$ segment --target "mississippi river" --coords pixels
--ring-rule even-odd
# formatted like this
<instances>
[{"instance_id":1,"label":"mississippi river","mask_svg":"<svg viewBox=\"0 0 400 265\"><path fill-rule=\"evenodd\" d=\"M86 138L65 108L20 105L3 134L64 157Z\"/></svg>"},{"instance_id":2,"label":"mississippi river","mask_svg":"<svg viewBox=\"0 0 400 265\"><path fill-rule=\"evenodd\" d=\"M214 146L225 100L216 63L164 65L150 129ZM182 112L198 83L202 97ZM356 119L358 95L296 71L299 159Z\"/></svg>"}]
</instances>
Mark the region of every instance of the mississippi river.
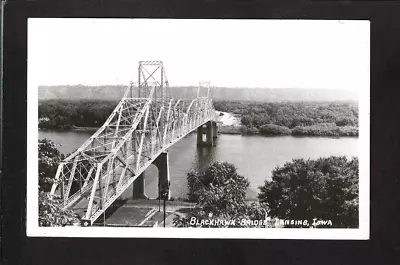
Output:
<instances>
[{"instance_id":1,"label":"mississippi river","mask_svg":"<svg viewBox=\"0 0 400 265\"><path fill-rule=\"evenodd\" d=\"M250 187L247 193L249 199L257 198L258 186L263 184L265 179L271 179L271 171L277 166L296 158L313 159L334 155L351 157L358 156L357 152L358 138L352 137L331 138L327 137L302 137L284 136L272 137L232 135L220 134L217 139L217 147L196 147L196 133L191 133L169 148L171 183L171 197L187 197L187 185L186 174L192 169L202 170L215 161L232 163L238 168L238 172L248 178L250 182ZM39 139L47 138L60 145L59 150L63 153L68 153L78 149L95 131L71 131L39 130ZM146 181L146 193L152 199L157 196L157 170L155 166L151 166L145 171ZM132 195L132 188L128 188L121 197L128 197Z\"/></svg>"}]
</instances>

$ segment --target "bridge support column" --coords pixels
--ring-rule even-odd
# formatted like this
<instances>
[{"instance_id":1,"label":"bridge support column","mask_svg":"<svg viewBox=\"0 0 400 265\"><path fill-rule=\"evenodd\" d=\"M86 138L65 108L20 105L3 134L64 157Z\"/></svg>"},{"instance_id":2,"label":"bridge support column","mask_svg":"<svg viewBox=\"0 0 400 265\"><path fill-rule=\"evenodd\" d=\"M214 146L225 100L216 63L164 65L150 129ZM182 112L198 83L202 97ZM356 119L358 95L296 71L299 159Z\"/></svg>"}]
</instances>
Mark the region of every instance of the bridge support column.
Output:
<instances>
[{"instance_id":1,"label":"bridge support column","mask_svg":"<svg viewBox=\"0 0 400 265\"><path fill-rule=\"evenodd\" d=\"M203 136L204 132L203 131L203 126L205 125L202 125L198 127L197 130L197 145L200 146L198 145L203 145L204 141L203 143Z\"/></svg>"},{"instance_id":2,"label":"bridge support column","mask_svg":"<svg viewBox=\"0 0 400 265\"><path fill-rule=\"evenodd\" d=\"M139 176L139 177L134 180L133 185L133 199L146 199L148 198L145 193L145 176L143 171Z\"/></svg>"},{"instance_id":3,"label":"bridge support column","mask_svg":"<svg viewBox=\"0 0 400 265\"><path fill-rule=\"evenodd\" d=\"M170 182L169 165L169 161L168 152L163 152L154 160L153 164L158 168L159 176L159 194L161 194L161 195L161 199L170 200L170 191L169 186ZM163 190L167 191L164 196L162 195Z\"/></svg>"},{"instance_id":4,"label":"bridge support column","mask_svg":"<svg viewBox=\"0 0 400 265\"><path fill-rule=\"evenodd\" d=\"M217 123L216 122L212 122L213 136L214 139L217 138L217 132L218 134L217 127Z\"/></svg>"},{"instance_id":5,"label":"bridge support column","mask_svg":"<svg viewBox=\"0 0 400 265\"><path fill-rule=\"evenodd\" d=\"M200 146L211 146L215 145L214 138L216 138L217 131L216 130L216 123L212 121L210 121L205 124L197 128L197 145ZM204 141L203 138L204 134L206 135L206 139Z\"/></svg>"}]
</instances>

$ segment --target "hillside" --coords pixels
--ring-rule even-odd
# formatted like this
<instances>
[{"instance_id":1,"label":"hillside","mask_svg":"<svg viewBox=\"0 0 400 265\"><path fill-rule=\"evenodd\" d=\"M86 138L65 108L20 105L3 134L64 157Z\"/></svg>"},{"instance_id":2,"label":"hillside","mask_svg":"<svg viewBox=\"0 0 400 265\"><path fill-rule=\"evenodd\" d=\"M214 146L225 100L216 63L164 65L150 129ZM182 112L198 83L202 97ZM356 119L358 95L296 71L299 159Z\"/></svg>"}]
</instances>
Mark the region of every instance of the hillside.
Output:
<instances>
[{"instance_id":1,"label":"hillside","mask_svg":"<svg viewBox=\"0 0 400 265\"><path fill-rule=\"evenodd\" d=\"M348 101L359 100L355 92L343 90L330 90L283 88L285 89L257 88L238 88L212 87L212 96L214 100L240 100L272 102L273 101L339 101L343 100ZM75 85L73 86L39 86L38 91L38 96L39 100L58 99L71 99L69 100L86 99L119 100L123 95L127 86L91 86ZM197 87L189 87L170 87L170 92L173 98L191 99L196 96Z\"/></svg>"}]
</instances>

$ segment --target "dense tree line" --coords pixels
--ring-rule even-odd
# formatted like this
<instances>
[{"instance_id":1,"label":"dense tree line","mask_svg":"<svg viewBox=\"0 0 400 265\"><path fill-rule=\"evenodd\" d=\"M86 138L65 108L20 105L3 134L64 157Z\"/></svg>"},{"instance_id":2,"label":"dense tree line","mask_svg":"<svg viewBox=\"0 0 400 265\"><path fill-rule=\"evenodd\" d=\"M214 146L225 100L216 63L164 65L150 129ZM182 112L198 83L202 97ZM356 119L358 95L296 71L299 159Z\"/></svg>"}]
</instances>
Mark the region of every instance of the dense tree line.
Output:
<instances>
[{"instance_id":1,"label":"dense tree line","mask_svg":"<svg viewBox=\"0 0 400 265\"><path fill-rule=\"evenodd\" d=\"M245 198L246 191L249 185L248 179L238 174L234 165L227 163L214 163L202 173L192 171L188 175L189 200L197 202L199 206L193 209L185 216L176 216L173 223L178 227L303 227L354 228L358 227L358 159L354 157L349 160L345 157L332 156L315 160L296 159L277 167L272 173L272 179L265 182L260 188L257 201L249 203Z\"/></svg>"},{"instance_id":2,"label":"dense tree line","mask_svg":"<svg viewBox=\"0 0 400 265\"><path fill-rule=\"evenodd\" d=\"M216 110L237 114L241 114L242 133L247 134L280 135L285 135L289 134L296 135L335 136L358 136L358 105L354 102L272 102L265 103L255 102L225 101L219 101L214 103Z\"/></svg>"},{"instance_id":3,"label":"dense tree line","mask_svg":"<svg viewBox=\"0 0 400 265\"><path fill-rule=\"evenodd\" d=\"M39 108L38 112L39 120L39 128L64 129L68 129L75 126L80 127L101 127L119 102L113 101L85 100L68 101L66 100L48 100L39 102Z\"/></svg>"},{"instance_id":4,"label":"dense tree line","mask_svg":"<svg viewBox=\"0 0 400 265\"><path fill-rule=\"evenodd\" d=\"M254 102L224 101L218 101L214 103L215 109L220 111L229 112L241 115L242 132L244 134L281 135L292 135L305 136L309 135L322 136L358 136L358 107L356 103L352 102L339 102L335 103L313 102L270 102L266 103ZM39 128L66 129L75 127L100 127L106 120L118 103L114 101L83 100L79 101L56 100L48 100L39 102Z\"/></svg>"}]
</instances>

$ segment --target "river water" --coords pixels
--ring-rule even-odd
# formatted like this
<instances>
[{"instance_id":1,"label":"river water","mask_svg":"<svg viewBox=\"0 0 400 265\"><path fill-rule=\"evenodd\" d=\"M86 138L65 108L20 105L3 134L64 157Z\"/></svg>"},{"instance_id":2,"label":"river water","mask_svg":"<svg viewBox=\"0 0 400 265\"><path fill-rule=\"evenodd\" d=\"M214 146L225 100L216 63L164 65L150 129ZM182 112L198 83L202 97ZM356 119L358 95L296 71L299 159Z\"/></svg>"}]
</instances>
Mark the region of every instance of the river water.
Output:
<instances>
[{"instance_id":1,"label":"river water","mask_svg":"<svg viewBox=\"0 0 400 265\"><path fill-rule=\"evenodd\" d=\"M266 179L271 179L271 172L276 166L280 166L295 158L314 159L333 155L350 157L358 156L357 152L358 138L350 137L331 138L327 137L301 137L285 136L273 137L230 135L218 135L216 146L212 147L197 147L196 142L196 133L191 133L169 148L171 188L171 197L187 197L187 184L186 175L192 169L203 169L215 161L233 163L237 168L239 173L249 179L250 186L246 196L250 199L256 198L259 186L263 184ZM39 139L47 138L60 145L59 150L63 153L69 153L79 148L95 131L71 131L39 130ZM150 198L155 198L157 194L157 170L155 166L151 166L145 171L146 193ZM128 197L132 195L132 187L129 187L120 197Z\"/></svg>"}]
</instances>

